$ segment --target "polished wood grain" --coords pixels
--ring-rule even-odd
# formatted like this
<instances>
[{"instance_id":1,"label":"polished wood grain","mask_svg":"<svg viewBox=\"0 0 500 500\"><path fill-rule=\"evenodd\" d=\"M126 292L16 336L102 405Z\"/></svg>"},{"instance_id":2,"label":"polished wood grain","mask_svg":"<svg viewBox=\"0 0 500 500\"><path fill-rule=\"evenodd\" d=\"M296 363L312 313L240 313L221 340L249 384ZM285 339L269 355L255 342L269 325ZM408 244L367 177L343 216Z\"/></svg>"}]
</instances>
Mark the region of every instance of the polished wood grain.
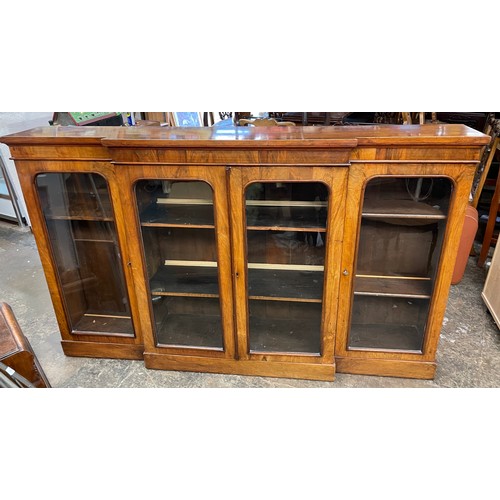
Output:
<instances>
[{"instance_id":1,"label":"polished wood grain","mask_svg":"<svg viewBox=\"0 0 500 500\"><path fill-rule=\"evenodd\" d=\"M364 375L371 375L420 379L433 379L436 371L436 363L434 362L377 358L378 359L371 358L364 356L358 358L338 356L336 358L336 371L339 373L344 373Z\"/></svg>"},{"instance_id":2,"label":"polished wood grain","mask_svg":"<svg viewBox=\"0 0 500 500\"><path fill-rule=\"evenodd\" d=\"M144 359L147 368L332 380L337 372L432 379L436 368L436 352L462 226L474 172L489 137L464 125L444 124L386 125L335 127L231 127L227 128L119 127L43 127L1 138L10 148L17 167L59 326L66 355ZM106 177L117 231L135 336L130 338L101 333L71 331L52 250L33 179L40 172L95 172ZM292 268L275 268L284 274L290 293L273 293L271 280L262 279L247 253L247 231L261 234L282 229L276 219L246 226L245 188L252 182L321 182L329 188L327 226L312 228L327 236L324 258L322 295L318 285L309 287L306 279L298 283ZM442 251L433 289L420 276L388 277L371 273L355 276L360 224L363 219L392 218L394 222L416 218L423 223L435 222L445 225ZM373 348L348 349L353 294L369 297L380 295L430 301L430 312L421 350L416 343L398 351ZM221 301L220 327L223 333L222 348L214 348L208 338L205 346L167 345L162 340L174 342L176 331L156 331L152 298L173 300L184 297ZM249 300L256 305L271 301L286 321L287 307L322 307L319 344L304 344L299 336L293 352L267 352L258 343L270 332L258 317L251 319L259 332L252 347L249 337ZM447 213L425 206L368 205L362 214L362 203L365 184L374 177L444 177L450 179L455 189ZM135 197L135 183L144 179L201 181L209 183L214 192L213 209L214 219L192 208L192 219L179 217L161 217L162 206L156 214L143 212L149 200ZM217 262L218 277L206 268L208 286L190 290L188 280L179 287L174 275L167 277L162 291L150 291L148 272L170 260L186 260L184 249L192 246L192 258ZM175 321L193 321L189 311L171 309ZM177 232L178 243L171 245L154 231ZM216 232L215 243L202 235L203 231ZM143 233L149 248L147 255L142 242ZM294 223L285 230L304 229ZM197 243L189 239L200 231ZM275 265L290 265L277 259Z\"/></svg>"},{"instance_id":3,"label":"polished wood grain","mask_svg":"<svg viewBox=\"0 0 500 500\"><path fill-rule=\"evenodd\" d=\"M101 350L100 343L111 343L116 342L126 346L134 343L142 351L142 335L138 320L137 305L135 298L135 290L130 274L129 263L126 240L128 231L126 222L121 214L120 193L115 184L115 176L110 163L96 161L91 158L84 160L74 160L66 162L60 160L22 161L16 164L18 168L18 173L32 225L32 229L35 239L50 293L61 335L63 340L79 342L87 342L96 349L96 356L100 355ZM53 252L52 243L42 211L34 180L38 174L49 172L64 172L97 173L103 176L107 180L122 257L121 262L126 284L129 303L134 330L131 337L127 337L120 333L114 334L105 328L100 332L77 331L72 328L73 319L65 302L64 286L60 278ZM117 356L121 357L120 352L115 350ZM133 359L137 359L134 351ZM61 152L65 149L61 146Z\"/></svg>"},{"instance_id":4,"label":"polished wood grain","mask_svg":"<svg viewBox=\"0 0 500 500\"><path fill-rule=\"evenodd\" d=\"M330 142L324 144L320 141L338 141L332 147L348 147L373 145L379 147L385 145L409 145L418 146L425 145L440 146L448 144L453 146L474 145L482 146L488 143L487 136L476 130L459 124L426 124L405 126L383 125L338 127L320 126L282 128L278 127L234 127L227 129L207 127L190 128L156 127L41 127L3 137L1 141L8 145L21 144L55 144L59 145L78 144L102 144L106 146L145 147L180 147L177 141L182 141L182 147L198 147L221 148L232 147L256 149L282 145L287 142L294 142L293 146L303 149L332 146Z\"/></svg>"},{"instance_id":5,"label":"polished wood grain","mask_svg":"<svg viewBox=\"0 0 500 500\"><path fill-rule=\"evenodd\" d=\"M184 355L179 356L145 353L144 358L146 367L152 369L174 370L229 374L238 374L252 376L279 377L284 378L299 378L304 379L333 381L335 374L334 365L302 362L285 362L274 359L276 358L261 360L254 359L245 361L230 359L213 359L202 357Z\"/></svg>"},{"instance_id":6,"label":"polished wood grain","mask_svg":"<svg viewBox=\"0 0 500 500\"><path fill-rule=\"evenodd\" d=\"M67 356L87 357L98 358L122 359L137 360L143 360L143 345L126 345L119 343L115 343L100 341L99 343L95 342L89 342L80 340L74 341L62 340L61 343L63 351Z\"/></svg>"},{"instance_id":7,"label":"polished wood grain","mask_svg":"<svg viewBox=\"0 0 500 500\"><path fill-rule=\"evenodd\" d=\"M136 285L136 293L139 303L139 315L142 329L144 333L145 353L179 353L190 354L193 349L189 347L180 347L158 346L157 332L154 327L154 316L151 304L147 270L144 264L145 258L140 229L140 216L138 212L134 189L136 182L145 179L162 180L206 181L213 190L214 226L216 237L215 257L217 257L219 276L219 296L220 300L224 350L216 355L234 359L235 353L235 342L233 320L232 280L231 271L231 255L226 185L226 168L222 166L214 166L209 169L202 167L190 165L163 166L143 165L131 165L122 171L127 173L123 177L121 196L125 219L129 221L136 221L134 237L129 239L134 257L131 263L132 272ZM200 348L199 356L211 356L215 355L212 351L204 351ZM207 249L199 249L206 255ZM131 157L134 157L134 150L131 150ZM187 250L180 248L180 252ZM180 258L181 254L175 257Z\"/></svg>"},{"instance_id":8,"label":"polished wood grain","mask_svg":"<svg viewBox=\"0 0 500 500\"><path fill-rule=\"evenodd\" d=\"M232 239L234 253L233 266L236 300L239 307L235 307L238 337L238 354L240 359L259 359L261 354L250 353L247 296L251 279L251 272L247 269L245 215L246 204L244 199L246 187L254 182L319 182L329 186L328 213L329 222L325 261L330 264L325 267L322 302L329 305L323 308L322 316L319 358L322 363L334 365L333 340L335 329L337 290L340 271L336 264L340 258L344 211L344 193L347 181L347 168L341 166L336 168L316 167L298 167L294 169L276 166L265 168L259 167L239 169L232 167L230 175L230 196ZM280 353L281 359L294 360L294 354ZM268 353L265 358L270 360L274 354Z\"/></svg>"},{"instance_id":9,"label":"polished wood grain","mask_svg":"<svg viewBox=\"0 0 500 500\"><path fill-rule=\"evenodd\" d=\"M339 295L339 312L335 351L336 356L347 359L364 359L363 373L368 373L368 367L373 367L373 374L382 374L385 368L380 372L375 368L378 362L392 360L423 362L434 362L456 256L460 239L463 220L474 173L474 169L466 163L449 165L437 164L438 165L410 163L404 164L382 163L368 166L361 163L355 163L350 167L349 186L347 196L346 219L342 260L342 267L346 272L342 277ZM427 328L421 353L364 351L348 350L348 341L353 294L356 290L350 277L355 271L360 224L362 217L362 204L364 187L369 180L378 176L413 176L448 177L453 181L454 189L438 271L435 282ZM343 361L344 366L354 366L351 362ZM402 286L400 292L408 291L408 287ZM381 367L386 367L388 363L381 363Z\"/></svg>"},{"instance_id":10,"label":"polished wood grain","mask_svg":"<svg viewBox=\"0 0 500 500\"><path fill-rule=\"evenodd\" d=\"M38 388L51 388L50 384L28 340L22 331L10 305L4 302L0 302L0 361L7 366L14 370Z\"/></svg>"}]
</instances>

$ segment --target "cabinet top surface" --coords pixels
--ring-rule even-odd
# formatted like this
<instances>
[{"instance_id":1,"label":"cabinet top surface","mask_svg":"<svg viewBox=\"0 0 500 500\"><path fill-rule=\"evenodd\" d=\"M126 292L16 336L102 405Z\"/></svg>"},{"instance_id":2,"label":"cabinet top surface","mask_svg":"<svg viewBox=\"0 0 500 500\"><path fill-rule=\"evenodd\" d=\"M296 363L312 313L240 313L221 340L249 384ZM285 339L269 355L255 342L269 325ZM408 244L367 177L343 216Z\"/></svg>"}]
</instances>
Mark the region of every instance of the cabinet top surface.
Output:
<instances>
[{"instance_id":1,"label":"cabinet top surface","mask_svg":"<svg viewBox=\"0 0 500 500\"><path fill-rule=\"evenodd\" d=\"M400 125L273 127L234 127L226 128L208 127L186 128L162 127L71 127L53 126L41 127L2 137L0 141L8 145L53 144L67 145L74 144L102 145L113 147L225 147L309 147L348 147L394 144L404 144L422 145L431 144L449 144L469 146L479 146L489 143L490 137L476 130L460 124L427 124L425 125Z\"/></svg>"}]
</instances>

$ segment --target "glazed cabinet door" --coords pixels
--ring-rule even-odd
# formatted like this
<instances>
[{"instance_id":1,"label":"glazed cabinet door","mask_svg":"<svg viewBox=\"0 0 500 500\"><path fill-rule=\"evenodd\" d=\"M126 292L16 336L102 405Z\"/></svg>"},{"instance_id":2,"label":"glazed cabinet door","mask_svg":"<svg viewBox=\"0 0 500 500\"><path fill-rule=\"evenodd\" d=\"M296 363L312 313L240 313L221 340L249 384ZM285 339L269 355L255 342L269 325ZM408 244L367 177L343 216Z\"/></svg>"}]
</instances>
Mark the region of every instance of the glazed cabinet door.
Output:
<instances>
[{"instance_id":1,"label":"glazed cabinet door","mask_svg":"<svg viewBox=\"0 0 500 500\"><path fill-rule=\"evenodd\" d=\"M458 183L449 175L443 175L444 167L434 168L430 166L420 169L422 176L410 175L409 169L392 168L392 176L382 170L380 175L365 176L353 174L354 179L349 196L351 211L348 207L349 229L346 233L341 294L340 328L335 352L340 358L339 369L347 368L355 372L423 378L432 378L435 368L433 362L453 268L454 257L460 234L460 223L467 198L463 196L469 183ZM360 202L356 210L356 197Z\"/></svg>"},{"instance_id":2,"label":"glazed cabinet door","mask_svg":"<svg viewBox=\"0 0 500 500\"><path fill-rule=\"evenodd\" d=\"M175 355L229 358L234 357L234 345L232 317L232 288L230 272L230 252L225 167L212 167L208 169L194 166L166 166L150 168L144 167L130 169L128 188L130 192L129 220L137 220L138 245L135 251L136 259L133 266L139 280L146 284L140 299L145 340L145 352L151 355Z\"/></svg>"},{"instance_id":3,"label":"glazed cabinet door","mask_svg":"<svg viewBox=\"0 0 500 500\"><path fill-rule=\"evenodd\" d=\"M47 235L45 241L48 245L69 327L69 335L72 340L86 339L100 341L97 337L116 338L134 338L135 334L131 314L130 304L125 277L121 247L118 237L114 210L112 205L108 179L99 172L62 172L46 171L37 173L34 177L34 187Z\"/></svg>"},{"instance_id":4,"label":"glazed cabinet door","mask_svg":"<svg viewBox=\"0 0 500 500\"><path fill-rule=\"evenodd\" d=\"M294 363L298 370L301 363L334 366L333 353L333 342L336 325L337 290L339 277L347 167L275 166L266 168L233 167L230 172L232 229L234 250L234 265L233 274L235 282L238 349L239 358L255 361Z\"/></svg>"}]
</instances>

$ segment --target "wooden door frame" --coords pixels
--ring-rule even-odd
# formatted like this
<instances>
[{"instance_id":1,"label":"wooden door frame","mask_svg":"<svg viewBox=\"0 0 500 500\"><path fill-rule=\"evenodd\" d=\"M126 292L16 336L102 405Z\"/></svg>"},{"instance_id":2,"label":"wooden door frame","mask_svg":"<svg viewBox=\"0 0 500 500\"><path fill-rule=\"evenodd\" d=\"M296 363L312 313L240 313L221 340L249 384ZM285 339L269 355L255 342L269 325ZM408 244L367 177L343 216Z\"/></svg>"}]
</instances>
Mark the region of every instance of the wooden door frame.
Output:
<instances>
[{"instance_id":1,"label":"wooden door frame","mask_svg":"<svg viewBox=\"0 0 500 500\"><path fill-rule=\"evenodd\" d=\"M123 211L125 219L129 221L131 268L137 290L141 328L143 332L146 366L151 368L164 367L160 358L167 360L169 356L181 356L186 359L193 357L224 359L234 359L236 350L234 336L233 311L229 222L226 187L226 168L222 166L204 166L176 164L132 164L120 163L121 172L120 181ZM219 293L224 350L183 346L174 347L156 346L155 321L149 294L149 278L146 268L141 229L135 194L135 186L138 181L149 180L201 181L209 184L213 190L215 233L218 259Z\"/></svg>"},{"instance_id":2,"label":"wooden door frame","mask_svg":"<svg viewBox=\"0 0 500 500\"><path fill-rule=\"evenodd\" d=\"M334 342L338 301L338 290L341 270L339 264L342 252L343 224L345 208L345 193L347 185L348 166L296 166L274 165L263 168L257 166L231 167L229 178L231 229L233 248L233 274L238 354L239 359L260 362L270 362L324 364L334 366ZM281 353L251 353L249 347L247 267L245 193L247 186L257 182L320 182L328 187L329 193L328 207L327 242L325 253L325 263L321 329L321 355L316 355Z\"/></svg>"},{"instance_id":3,"label":"wooden door frame","mask_svg":"<svg viewBox=\"0 0 500 500\"><path fill-rule=\"evenodd\" d=\"M449 164L434 163L402 162L397 163L385 162L370 164L363 162L352 162L346 205L346 228L344 234L344 247L342 257L342 269L346 270L340 281L338 328L335 346L335 353L338 371L353 373L422 378L433 378L436 366L435 357L443 320L457 252L474 172L469 162ZM428 317L422 353L387 352L349 350L347 346L350 324L361 217L365 186L370 179L381 177L432 177L449 178L453 186L445 232Z\"/></svg>"},{"instance_id":4,"label":"wooden door frame","mask_svg":"<svg viewBox=\"0 0 500 500\"><path fill-rule=\"evenodd\" d=\"M15 163L23 167L17 169L32 225L32 230L36 241L60 331L63 349L66 355L77 356L105 357L123 359L142 359L143 343L138 315L138 308L135 292L135 285L127 265L129 261L127 231L121 208L119 189L112 166L107 162L89 159L72 159L70 167L65 160L51 160L33 161L17 158ZM61 284L51 245L51 241L41 206L35 180L38 175L48 173L89 174L94 173L101 176L106 180L112 207L117 238L121 254L121 269L126 287L134 333L134 337L97 334L73 334Z\"/></svg>"}]
</instances>

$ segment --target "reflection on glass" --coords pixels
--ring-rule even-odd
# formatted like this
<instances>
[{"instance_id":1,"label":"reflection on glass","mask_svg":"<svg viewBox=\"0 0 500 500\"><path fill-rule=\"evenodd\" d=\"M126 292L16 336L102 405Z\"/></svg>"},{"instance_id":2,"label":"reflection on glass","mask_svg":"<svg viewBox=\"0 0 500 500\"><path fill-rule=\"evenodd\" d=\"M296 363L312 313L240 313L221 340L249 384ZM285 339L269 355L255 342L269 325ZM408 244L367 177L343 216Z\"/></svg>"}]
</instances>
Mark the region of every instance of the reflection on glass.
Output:
<instances>
[{"instance_id":1,"label":"reflection on glass","mask_svg":"<svg viewBox=\"0 0 500 500\"><path fill-rule=\"evenodd\" d=\"M365 192L359 241L349 344L350 349L393 351L422 351L428 314L440 257L452 190L451 180L444 178L380 178L373 179L367 184Z\"/></svg>"},{"instance_id":2,"label":"reflection on glass","mask_svg":"<svg viewBox=\"0 0 500 500\"><path fill-rule=\"evenodd\" d=\"M151 300L155 323L156 343L161 346L175 346L223 349L223 342L219 296L218 268L214 219L213 194L211 187L206 182L190 181L144 180L136 184L136 192Z\"/></svg>"},{"instance_id":3,"label":"reflection on glass","mask_svg":"<svg viewBox=\"0 0 500 500\"><path fill-rule=\"evenodd\" d=\"M36 176L36 186L50 239L64 298L73 333L83 333L134 336L121 260L107 184L102 176L95 174L55 173L46 173Z\"/></svg>"},{"instance_id":4,"label":"reflection on glass","mask_svg":"<svg viewBox=\"0 0 500 500\"><path fill-rule=\"evenodd\" d=\"M246 191L246 207L249 319L249 339L250 351L319 354L321 349L320 345L325 249L327 230L328 188L320 183L289 183L270 182L250 184Z\"/></svg>"}]
</instances>

